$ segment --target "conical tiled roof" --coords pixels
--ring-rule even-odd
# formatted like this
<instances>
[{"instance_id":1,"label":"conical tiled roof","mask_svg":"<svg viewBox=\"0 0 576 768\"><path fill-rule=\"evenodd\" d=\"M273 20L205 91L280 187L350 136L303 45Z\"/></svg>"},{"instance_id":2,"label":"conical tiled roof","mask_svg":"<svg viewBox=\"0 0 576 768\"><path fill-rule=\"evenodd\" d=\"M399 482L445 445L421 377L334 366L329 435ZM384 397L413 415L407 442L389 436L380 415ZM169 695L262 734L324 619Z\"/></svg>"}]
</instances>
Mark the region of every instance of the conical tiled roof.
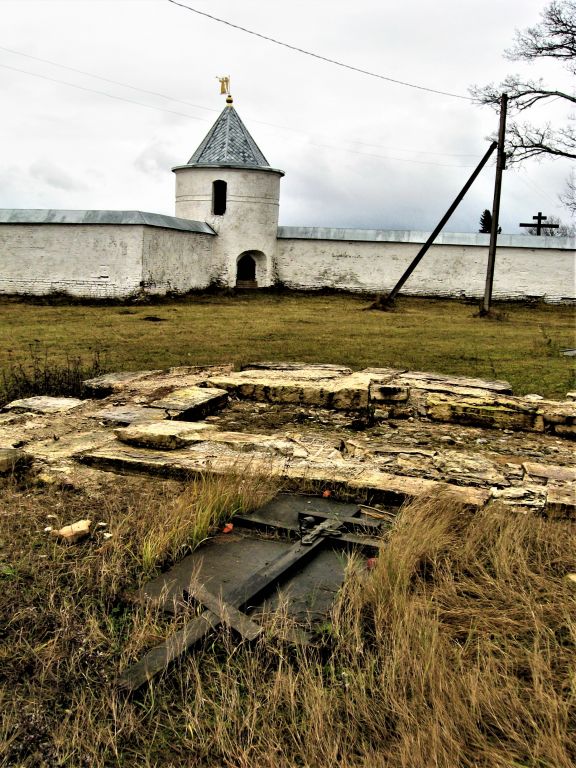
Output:
<instances>
[{"instance_id":1,"label":"conical tiled roof","mask_svg":"<svg viewBox=\"0 0 576 768\"><path fill-rule=\"evenodd\" d=\"M234 108L229 103L224 109L196 151L189 160L187 165L234 166L259 167L269 168L269 164L251 136Z\"/></svg>"}]
</instances>

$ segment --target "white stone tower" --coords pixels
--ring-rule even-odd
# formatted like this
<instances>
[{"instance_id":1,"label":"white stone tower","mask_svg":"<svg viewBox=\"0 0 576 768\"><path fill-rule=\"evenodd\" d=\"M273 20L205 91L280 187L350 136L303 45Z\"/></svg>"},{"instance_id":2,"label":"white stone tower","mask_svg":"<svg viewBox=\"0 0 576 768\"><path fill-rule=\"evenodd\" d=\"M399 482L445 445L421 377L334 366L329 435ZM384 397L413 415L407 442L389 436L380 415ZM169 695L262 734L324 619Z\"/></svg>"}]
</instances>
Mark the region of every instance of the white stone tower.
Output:
<instances>
[{"instance_id":1,"label":"white stone tower","mask_svg":"<svg viewBox=\"0 0 576 768\"><path fill-rule=\"evenodd\" d=\"M225 108L187 164L172 169L176 175L176 217L206 222L217 232L213 252L218 279L225 285L243 287L264 287L272 284L277 241L280 183L283 171L272 168L250 135L233 106L232 96L228 95Z\"/></svg>"}]
</instances>

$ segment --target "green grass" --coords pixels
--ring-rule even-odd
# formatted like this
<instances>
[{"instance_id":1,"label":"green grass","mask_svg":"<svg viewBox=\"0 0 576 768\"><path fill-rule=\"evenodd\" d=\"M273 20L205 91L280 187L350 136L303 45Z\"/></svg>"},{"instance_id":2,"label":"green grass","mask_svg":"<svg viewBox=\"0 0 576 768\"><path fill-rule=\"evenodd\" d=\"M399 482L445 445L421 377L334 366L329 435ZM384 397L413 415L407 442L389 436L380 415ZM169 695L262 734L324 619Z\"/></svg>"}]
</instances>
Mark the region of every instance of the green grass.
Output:
<instances>
[{"instance_id":1,"label":"green grass","mask_svg":"<svg viewBox=\"0 0 576 768\"><path fill-rule=\"evenodd\" d=\"M368 366L389 366L510 380L517 395L532 392L561 399L574 385L573 359L560 355L560 349L576 347L573 306L502 304L497 307L501 320L475 318L477 305L457 301L402 298L395 312L365 312L369 302L365 297L338 295L257 294L236 296L193 296L184 299L132 306L42 305L7 299L0 302L0 372L21 364L26 365L34 348L46 351L55 362L79 357L89 362L97 352L108 369L125 370L226 362L240 364L256 360L295 360L346 364L356 369ZM161 322L146 321L150 317L162 318Z\"/></svg>"}]
</instances>

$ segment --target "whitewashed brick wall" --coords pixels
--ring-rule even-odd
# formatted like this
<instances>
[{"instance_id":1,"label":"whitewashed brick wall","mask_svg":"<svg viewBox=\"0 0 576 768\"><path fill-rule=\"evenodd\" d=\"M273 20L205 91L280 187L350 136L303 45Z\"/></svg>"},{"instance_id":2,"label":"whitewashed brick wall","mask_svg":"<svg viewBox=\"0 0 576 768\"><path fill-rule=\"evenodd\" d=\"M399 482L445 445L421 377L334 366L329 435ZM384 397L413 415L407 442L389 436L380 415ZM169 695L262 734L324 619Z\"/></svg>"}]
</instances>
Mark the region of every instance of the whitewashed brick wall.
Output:
<instances>
[{"instance_id":1,"label":"whitewashed brick wall","mask_svg":"<svg viewBox=\"0 0 576 768\"><path fill-rule=\"evenodd\" d=\"M164 294L168 292L186 292L190 290L206 288L219 277L218 267L212 259L212 247L215 236L158 228L146 227L144 233L142 269L145 290L152 294Z\"/></svg>"},{"instance_id":2,"label":"whitewashed brick wall","mask_svg":"<svg viewBox=\"0 0 576 768\"><path fill-rule=\"evenodd\" d=\"M390 291L427 238L425 233L399 233L346 231L347 236L383 238L379 240L316 239L318 235L338 234L338 230L301 229L301 234L308 237L291 238L287 236L300 228L280 227L276 263L278 279L289 288L312 290L329 287L344 290L375 293ZM498 246L494 282L494 298L515 299L538 297L550 302L576 299L575 270L575 238L539 238L524 236L502 236ZM401 290L404 294L481 297L484 291L488 250L488 236L445 234L429 250ZM396 237L386 242L384 237Z\"/></svg>"},{"instance_id":3,"label":"whitewashed brick wall","mask_svg":"<svg viewBox=\"0 0 576 768\"><path fill-rule=\"evenodd\" d=\"M142 276L142 247L144 226L49 224L0 224L0 293L42 295L60 291L76 296L104 298L123 297L138 292Z\"/></svg>"}]
</instances>

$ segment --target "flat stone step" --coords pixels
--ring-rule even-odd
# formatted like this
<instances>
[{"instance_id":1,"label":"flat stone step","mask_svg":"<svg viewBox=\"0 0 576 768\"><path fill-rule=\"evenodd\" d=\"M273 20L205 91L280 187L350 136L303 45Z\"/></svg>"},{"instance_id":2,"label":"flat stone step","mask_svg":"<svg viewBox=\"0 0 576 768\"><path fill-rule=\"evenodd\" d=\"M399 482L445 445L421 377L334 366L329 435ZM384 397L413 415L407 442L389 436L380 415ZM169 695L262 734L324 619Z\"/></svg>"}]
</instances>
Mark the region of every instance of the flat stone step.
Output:
<instances>
[{"instance_id":1,"label":"flat stone step","mask_svg":"<svg viewBox=\"0 0 576 768\"><path fill-rule=\"evenodd\" d=\"M4 406L3 410L7 411L26 412L41 414L55 414L69 411L82 405L85 401L77 398L67 397L37 396L12 401Z\"/></svg>"}]
</instances>

